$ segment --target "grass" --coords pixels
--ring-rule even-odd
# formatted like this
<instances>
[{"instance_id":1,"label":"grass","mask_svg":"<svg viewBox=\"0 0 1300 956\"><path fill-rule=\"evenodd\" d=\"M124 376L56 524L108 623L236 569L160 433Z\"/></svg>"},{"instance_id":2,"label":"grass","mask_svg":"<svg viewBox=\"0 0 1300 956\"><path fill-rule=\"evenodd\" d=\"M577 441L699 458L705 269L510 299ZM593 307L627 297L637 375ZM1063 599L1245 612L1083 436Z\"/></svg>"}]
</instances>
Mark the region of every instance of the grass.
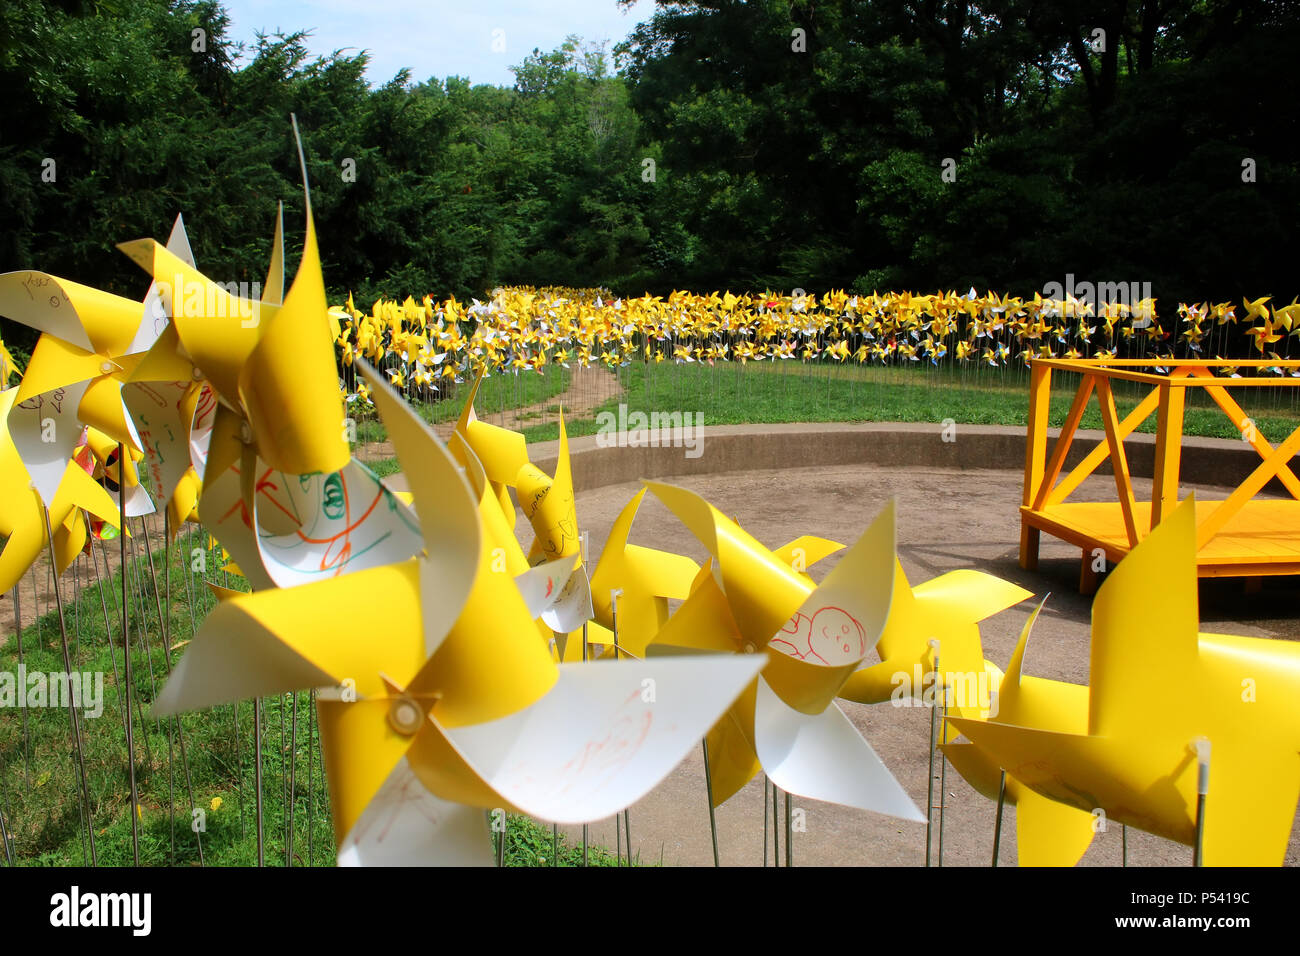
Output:
<instances>
[{"instance_id":1,"label":"grass","mask_svg":"<svg viewBox=\"0 0 1300 956\"><path fill-rule=\"evenodd\" d=\"M619 372L624 394L594 411L617 413L620 402L645 413L684 411L701 413L705 425L816 422L896 422L939 423L950 418L961 424L1027 425L1028 385L1025 375L976 372L961 375L917 369L792 364L738 366L664 365L633 364ZM1237 427L1198 390L1189 390L1184 433L1193 436L1240 438ZM1294 389L1278 389L1263 397L1267 406L1255 420L1257 429L1272 442L1281 441L1300 423L1300 414L1290 403ZM1059 427L1067 415L1079 378L1059 374L1051 398L1049 424ZM1146 390L1116 382L1116 403L1122 415L1134 409ZM522 428L529 442L552 440L559 435L554 423ZM565 421L570 436L596 433L598 424L595 417ZM1101 418L1094 398L1083 418L1082 428L1101 429ZM1157 420L1154 413L1137 431L1155 433ZM1236 396L1250 411L1252 396Z\"/></svg>"},{"instance_id":2,"label":"grass","mask_svg":"<svg viewBox=\"0 0 1300 956\"><path fill-rule=\"evenodd\" d=\"M220 550L207 551L205 532L181 534L170 569L172 603L167 604L163 553L154 553L159 579L156 591L142 548L128 566L132 677L140 708L133 708L141 864L194 865L202 858L207 865L256 865L252 704L248 702L181 716L177 721L153 719L149 709L168 672L157 611L162 607L171 643L190 639L193 626L216 602L193 567L207 566L208 579L240 591L242 580L219 571ZM120 676L124 673L120 626L121 576L102 586L89 578L89 565L81 559L81 585L64 610L75 670L103 673L103 713L98 717L80 719L96 848L100 866L133 864L129 775ZM73 754L68 710L53 707L25 710L26 724L11 711L0 725L0 781L5 816L19 863L48 865L81 865L84 842L79 778ZM264 826L267 864L285 863L287 809L294 808L293 865L328 864L333 861L333 837L319 748L307 692L297 694L297 747L291 746L294 694L265 699L263 716ZM27 673L64 670L57 610L27 625L21 634ZM203 833L195 833L181 756L183 735L195 807L201 809ZM0 650L0 671L17 671L18 643L11 637ZM292 794L288 785L290 766L294 769ZM48 586L40 601L53 600ZM35 586L30 575L19 587Z\"/></svg>"},{"instance_id":3,"label":"grass","mask_svg":"<svg viewBox=\"0 0 1300 956\"><path fill-rule=\"evenodd\" d=\"M528 817L510 814L507 818L508 835L506 844L505 861L507 866L536 867L553 866L553 830L549 824L542 824ZM581 867L583 862L581 843L569 843L563 831L558 836L558 865L562 867ZM627 866L606 848L589 843L588 852L588 866L599 867ZM633 859L633 866L644 866L638 854Z\"/></svg>"},{"instance_id":4,"label":"grass","mask_svg":"<svg viewBox=\"0 0 1300 956\"><path fill-rule=\"evenodd\" d=\"M561 366L548 366L543 373L499 374L483 380L476 397L475 408L481 416L501 410L525 408L543 403L568 389L571 378L570 370ZM427 422L438 424L454 421L460 416L468 383L448 388L443 398L432 402L408 396L410 403ZM348 407L348 413L355 421L357 443L364 444L387 441L387 430L372 407L352 402ZM559 406L546 405L547 412L554 413ZM544 413L537 411L532 417L539 417Z\"/></svg>"},{"instance_id":5,"label":"grass","mask_svg":"<svg viewBox=\"0 0 1300 956\"><path fill-rule=\"evenodd\" d=\"M571 370L562 366L550 365L542 373L530 372L517 375L499 374L482 380L474 405L479 414L485 415L494 411L524 408L543 403L568 389L571 381ZM457 420L461 412L467 384L449 393L445 400L432 406L429 415L430 422L439 423Z\"/></svg>"},{"instance_id":6,"label":"grass","mask_svg":"<svg viewBox=\"0 0 1300 956\"><path fill-rule=\"evenodd\" d=\"M398 460L394 457L380 459L366 462L367 466L373 471L378 478L384 478L400 472L401 468Z\"/></svg>"},{"instance_id":7,"label":"grass","mask_svg":"<svg viewBox=\"0 0 1300 956\"><path fill-rule=\"evenodd\" d=\"M894 422L938 424L949 418L960 424L1027 426L1029 379L1018 371L962 370L798 364L656 365L636 363L618 371L622 395L595 408L589 417L565 419L570 437L597 433L600 413L618 414L620 402L628 405L630 412L700 412L704 425L818 422ZM1263 407L1254 420L1258 432L1276 445L1300 425L1300 410L1293 403L1300 389L1239 390L1234 397L1248 410ZM1238 429L1202 390L1188 389L1183 434L1202 437L1241 438ZM1057 428L1065 421L1079 378L1058 374L1053 385L1048 424ZM1112 385L1121 417L1135 408L1147 390L1144 386L1118 381ZM558 424L551 422L520 428L529 443L558 439ZM1103 427L1095 396L1084 413L1081 428L1099 430ZM367 463L382 476L402 470L395 458ZM1153 413L1136 431L1155 434L1158 419Z\"/></svg>"},{"instance_id":8,"label":"grass","mask_svg":"<svg viewBox=\"0 0 1300 956\"><path fill-rule=\"evenodd\" d=\"M149 709L168 672L157 615L161 605L172 645L190 639L193 627L216 603L203 579L244 591L244 580L220 571L220 549L206 550L207 533L193 530L180 534L167 575L161 550L154 555L159 587L155 590L142 542L128 569L133 682L140 708L133 708L141 864L146 865L198 865L201 854L207 866L254 866L257 862L254 792L253 707L251 702L183 715L175 722L153 719ZM18 865L77 866L90 859L82 817L81 791L66 708L5 709L0 725L0 808ZM73 671L103 673L102 715L92 719L79 712L98 864L120 866L133 864L129 776L120 679L123 668L120 625L121 576L100 587L83 557L76 596L64 608ZM286 866L289 807L293 809L292 866L334 864L334 836L316 726L308 692L264 699L262 748L265 859L268 866ZM28 674L64 671L58 612L53 609L22 629L23 662ZM550 827L523 817L508 818L507 866L550 865ZM18 642L8 634L0 649L0 673L18 672ZM612 853L591 846L590 865L616 866ZM581 865L581 848L564 845L560 865ZM184 739L194 804L188 796L177 728ZM41 587L39 609L54 608L52 587ZM202 810L203 833L192 831L192 806ZM31 574L19 584L26 595L36 586ZM166 604L166 577L170 576L172 601ZM297 702L297 734L293 734L295 697Z\"/></svg>"}]
</instances>

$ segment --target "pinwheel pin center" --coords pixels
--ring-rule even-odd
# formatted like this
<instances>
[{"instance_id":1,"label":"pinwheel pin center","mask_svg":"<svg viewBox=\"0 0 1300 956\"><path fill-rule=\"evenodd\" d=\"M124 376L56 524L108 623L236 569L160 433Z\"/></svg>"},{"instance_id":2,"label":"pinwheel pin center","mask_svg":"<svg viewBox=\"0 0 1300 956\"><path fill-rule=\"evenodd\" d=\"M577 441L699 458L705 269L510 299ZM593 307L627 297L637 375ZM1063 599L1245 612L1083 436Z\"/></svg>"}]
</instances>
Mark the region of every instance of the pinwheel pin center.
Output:
<instances>
[{"instance_id":1,"label":"pinwheel pin center","mask_svg":"<svg viewBox=\"0 0 1300 956\"><path fill-rule=\"evenodd\" d=\"M388 721L391 727L398 733L404 736L412 736L422 727L425 716L424 711L411 696L403 694L399 696L392 698L388 714Z\"/></svg>"}]
</instances>

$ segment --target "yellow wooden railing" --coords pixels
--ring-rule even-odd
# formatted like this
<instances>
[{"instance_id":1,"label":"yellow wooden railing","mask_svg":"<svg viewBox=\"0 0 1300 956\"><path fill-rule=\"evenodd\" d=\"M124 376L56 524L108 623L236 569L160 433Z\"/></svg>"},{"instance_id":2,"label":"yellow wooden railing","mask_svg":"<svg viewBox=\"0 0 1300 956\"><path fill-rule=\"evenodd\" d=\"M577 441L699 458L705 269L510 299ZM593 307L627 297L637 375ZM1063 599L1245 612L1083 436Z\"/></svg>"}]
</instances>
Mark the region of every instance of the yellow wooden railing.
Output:
<instances>
[{"instance_id":1,"label":"yellow wooden railing","mask_svg":"<svg viewBox=\"0 0 1300 956\"><path fill-rule=\"evenodd\" d=\"M1300 447L1300 426L1277 447L1270 445L1227 389L1297 387L1300 381L1286 373L1300 369L1300 360L1278 360L1036 359L1032 361L1029 415L1023 491L1020 566L1031 570L1037 566L1040 527L1034 522L1046 509L1064 502L1103 461L1110 460L1129 549L1177 505L1186 395L1188 388L1201 388L1261 457L1260 465L1220 503L1198 520L1198 548L1203 548L1272 478L1277 478L1294 499L1300 500L1300 481L1287 463ZM1137 509L1124 440L1154 412L1158 413L1150 520ZM1052 375L1058 370L1083 376L1056 442L1048 456L1048 423ZM1106 437L1063 478L1062 469L1092 394L1096 394ZM1111 382L1118 380L1147 384L1152 387L1133 410L1120 419ZM1230 378L1214 374L1221 368L1281 368L1282 375ZM1163 375L1146 369L1165 369Z\"/></svg>"}]
</instances>

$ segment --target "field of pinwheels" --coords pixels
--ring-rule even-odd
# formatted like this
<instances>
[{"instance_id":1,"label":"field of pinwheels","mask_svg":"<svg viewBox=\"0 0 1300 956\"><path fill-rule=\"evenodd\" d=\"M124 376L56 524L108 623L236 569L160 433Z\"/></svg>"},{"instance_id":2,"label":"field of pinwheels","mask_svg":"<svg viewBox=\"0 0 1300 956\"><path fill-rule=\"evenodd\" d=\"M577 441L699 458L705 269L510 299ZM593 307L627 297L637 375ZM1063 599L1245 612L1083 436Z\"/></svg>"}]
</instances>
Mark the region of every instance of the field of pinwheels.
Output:
<instances>
[{"instance_id":1,"label":"field of pinwheels","mask_svg":"<svg viewBox=\"0 0 1300 956\"><path fill-rule=\"evenodd\" d=\"M1033 358L1122 358L1287 360L1300 329L1300 304L1276 305L1267 296L1255 301L1181 304L1162 320L1154 300L1068 296L1058 300L978 293L790 294L675 293L622 299L605 290L506 288L483 301L376 300L365 313L350 300L332 310L340 328L336 342L351 415L366 418L370 389L352 370L355 358L364 357L433 422L449 421L458 414L457 389L484 374L489 382L481 410L510 417L530 440L554 439L561 392L568 410L569 434L593 433L596 415L624 403L647 412L696 409L712 424L817 421L886 421L1025 424L1029 365ZM1285 435L1300 409L1293 388L1268 391L1260 428ZM1212 404L1194 397L1185 430L1192 435L1234 437L1236 431L1216 413L1197 414ZM1225 375L1293 376L1292 370L1266 364L1259 368L1225 368ZM1053 420L1063 421L1070 397L1063 392ZM1121 406L1137 403L1121 391ZM1099 427L1094 413L1084 427Z\"/></svg>"}]
</instances>

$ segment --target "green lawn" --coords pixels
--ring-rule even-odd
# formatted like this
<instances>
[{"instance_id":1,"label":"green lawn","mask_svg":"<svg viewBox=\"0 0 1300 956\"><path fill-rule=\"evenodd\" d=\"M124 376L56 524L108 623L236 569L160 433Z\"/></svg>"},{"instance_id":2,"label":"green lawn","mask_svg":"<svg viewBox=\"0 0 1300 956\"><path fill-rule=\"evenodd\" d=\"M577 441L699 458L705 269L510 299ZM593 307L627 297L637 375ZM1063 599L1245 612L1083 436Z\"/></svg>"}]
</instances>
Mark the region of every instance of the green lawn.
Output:
<instances>
[{"instance_id":1,"label":"green lawn","mask_svg":"<svg viewBox=\"0 0 1300 956\"><path fill-rule=\"evenodd\" d=\"M543 373L499 374L482 380L475 404L477 414L484 416L502 410L523 408L544 403L568 389L572 372L562 366L551 365ZM444 397L430 402L416 392L408 392L408 400L425 420L435 424L454 421L460 416L470 383L444 386ZM373 407L355 401L348 403L347 412L355 421L357 442L363 444L387 440L387 431Z\"/></svg>"},{"instance_id":2,"label":"green lawn","mask_svg":"<svg viewBox=\"0 0 1300 956\"><path fill-rule=\"evenodd\" d=\"M633 364L619 372L625 395L596 410L617 412L620 401L636 412L701 412L705 425L812 422L902 422L939 423L950 418L961 424L1027 425L1028 376L1014 371L967 371L789 364L717 365ZM1234 397L1248 409L1261 409L1255 425L1270 441L1280 441L1300 423L1300 413L1293 403L1296 389L1267 389L1256 398L1241 388ZM1184 433L1191 436L1240 437L1236 428L1202 393L1189 393ZM1057 374L1051 401L1050 424L1058 427L1065 419L1079 378ZM1145 389L1117 382L1116 397L1121 414L1134 408ZM527 426L523 431L530 443L558 438L558 425ZM570 436L596 433L595 418L565 421ZM1083 419L1083 428L1102 428L1094 397ZM1157 420L1154 414L1137 430L1154 434Z\"/></svg>"}]
</instances>

